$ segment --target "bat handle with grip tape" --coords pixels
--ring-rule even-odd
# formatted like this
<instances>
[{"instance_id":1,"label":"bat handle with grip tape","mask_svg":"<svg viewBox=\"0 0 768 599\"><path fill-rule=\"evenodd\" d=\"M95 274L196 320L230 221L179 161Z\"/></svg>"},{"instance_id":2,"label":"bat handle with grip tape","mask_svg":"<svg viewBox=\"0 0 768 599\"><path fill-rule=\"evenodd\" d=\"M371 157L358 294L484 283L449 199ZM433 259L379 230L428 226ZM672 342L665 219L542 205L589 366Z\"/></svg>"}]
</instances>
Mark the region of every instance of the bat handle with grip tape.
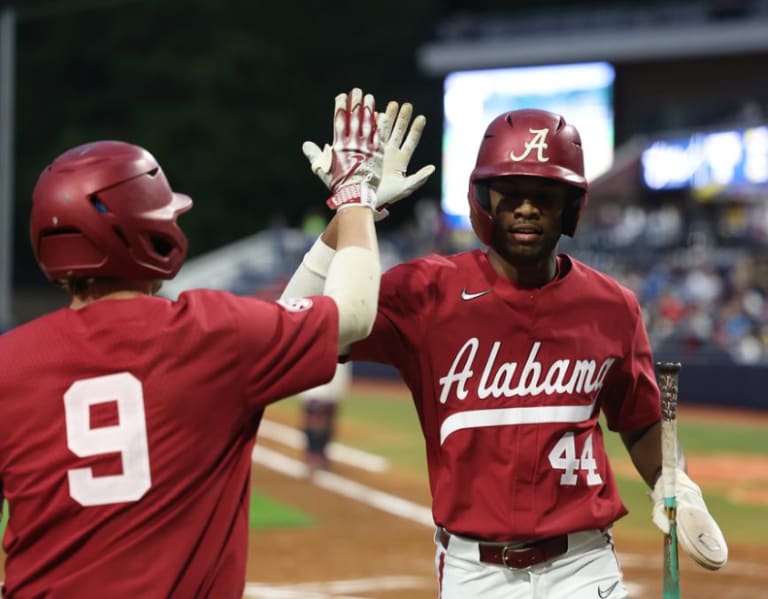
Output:
<instances>
[{"instance_id":1,"label":"bat handle with grip tape","mask_svg":"<svg viewBox=\"0 0 768 599\"><path fill-rule=\"evenodd\" d=\"M662 484L665 511L669 522L669 533L664 536L663 590L662 599L680 599L678 548L676 517L677 508L676 495L676 476L678 461L676 418L678 398L680 362L657 362L657 366L661 396L662 418L661 424L662 446Z\"/></svg>"}]
</instances>

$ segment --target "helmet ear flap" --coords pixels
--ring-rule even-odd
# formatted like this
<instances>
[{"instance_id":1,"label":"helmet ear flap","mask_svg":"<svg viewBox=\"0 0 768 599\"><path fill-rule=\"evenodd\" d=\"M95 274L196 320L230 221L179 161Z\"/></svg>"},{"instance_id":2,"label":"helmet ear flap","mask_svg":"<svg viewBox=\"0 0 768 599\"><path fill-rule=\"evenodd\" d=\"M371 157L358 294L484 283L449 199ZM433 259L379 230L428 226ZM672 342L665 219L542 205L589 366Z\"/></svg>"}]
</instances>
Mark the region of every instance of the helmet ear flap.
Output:
<instances>
[{"instance_id":1,"label":"helmet ear flap","mask_svg":"<svg viewBox=\"0 0 768 599\"><path fill-rule=\"evenodd\" d=\"M482 209L489 215L491 215L490 188L490 180L482 180L476 182L473 184L475 196L478 206Z\"/></svg>"},{"instance_id":2,"label":"helmet ear flap","mask_svg":"<svg viewBox=\"0 0 768 599\"><path fill-rule=\"evenodd\" d=\"M587 202L587 194L582 192L582 190L574 188L572 193L565 204L562 216L562 233L570 237L574 236L581 214L583 208Z\"/></svg>"},{"instance_id":3,"label":"helmet ear flap","mask_svg":"<svg viewBox=\"0 0 768 599\"><path fill-rule=\"evenodd\" d=\"M486 215L477 210L470 210L470 221L475 234L483 244L490 245L492 238L492 219Z\"/></svg>"},{"instance_id":4,"label":"helmet ear flap","mask_svg":"<svg viewBox=\"0 0 768 599\"><path fill-rule=\"evenodd\" d=\"M470 183L469 199L470 209L470 221L476 235L483 244L490 245L493 237L493 219L490 210L490 191L488 186L484 182Z\"/></svg>"}]
</instances>

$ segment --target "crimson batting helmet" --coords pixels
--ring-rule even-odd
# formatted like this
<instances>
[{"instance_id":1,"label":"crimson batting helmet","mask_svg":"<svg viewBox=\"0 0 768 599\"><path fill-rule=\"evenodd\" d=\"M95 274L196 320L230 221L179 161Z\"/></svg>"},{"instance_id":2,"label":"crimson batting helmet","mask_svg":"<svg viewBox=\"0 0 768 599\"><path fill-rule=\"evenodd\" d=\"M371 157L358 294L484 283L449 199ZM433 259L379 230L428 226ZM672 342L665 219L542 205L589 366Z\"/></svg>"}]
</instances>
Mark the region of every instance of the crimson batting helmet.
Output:
<instances>
[{"instance_id":1,"label":"crimson batting helmet","mask_svg":"<svg viewBox=\"0 0 768 599\"><path fill-rule=\"evenodd\" d=\"M483 243L490 244L493 236L493 219L486 196L477 188L479 183L495 178L509 176L534 176L558 181L573 188L573 193L563 212L562 233L573 237L582 210L587 202L588 183L584 174L583 152L579 132L560 115L543 110L523 109L505 113L495 118L486 129L478 154L476 165L470 176L469 194L470 216L474 230Z\"/></svg>"},{"instance_id":2,"label":"crimson batting helmet","mask_svg":"<svg viewBox=\"0 0 768 599\"><path fill-rule=\"evenodd\" d=\"M177 223L177 217L191 208L192 200L187 196L173 192L159 164L148 151L138 146L119 141L97 141L70 149L54 160L41 174L34 189L30 223L30 231L34 254L42 270L51 282L97 277L106 277L130 280L171 279L176 275L186 257L188 241Z\"/></svg>"}]
</instances>

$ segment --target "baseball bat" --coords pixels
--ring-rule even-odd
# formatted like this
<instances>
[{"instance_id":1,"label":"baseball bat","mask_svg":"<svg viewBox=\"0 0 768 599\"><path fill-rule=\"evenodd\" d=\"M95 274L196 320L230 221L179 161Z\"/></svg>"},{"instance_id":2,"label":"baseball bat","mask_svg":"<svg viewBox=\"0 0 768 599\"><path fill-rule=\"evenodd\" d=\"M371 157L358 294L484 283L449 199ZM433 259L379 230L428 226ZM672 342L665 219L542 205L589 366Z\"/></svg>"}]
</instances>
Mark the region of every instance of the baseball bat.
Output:
<instances>
[{"instance_id":1,"label":"baseball bat","mask_svg":"<svg viewBox=\"0 0 768 599\"><path fill-rule=\"evenodd\" d=\"M681 599L680 591L677 532L676 527L676 475L678 460L676 418L678 398L680 362L658 362L657 365L661 395L662 419L661 423L662 445L662 484L665 511L670 525L669 533L664 536L663 580L662 593L663 599Z\"/></svg>"}]
</instances>

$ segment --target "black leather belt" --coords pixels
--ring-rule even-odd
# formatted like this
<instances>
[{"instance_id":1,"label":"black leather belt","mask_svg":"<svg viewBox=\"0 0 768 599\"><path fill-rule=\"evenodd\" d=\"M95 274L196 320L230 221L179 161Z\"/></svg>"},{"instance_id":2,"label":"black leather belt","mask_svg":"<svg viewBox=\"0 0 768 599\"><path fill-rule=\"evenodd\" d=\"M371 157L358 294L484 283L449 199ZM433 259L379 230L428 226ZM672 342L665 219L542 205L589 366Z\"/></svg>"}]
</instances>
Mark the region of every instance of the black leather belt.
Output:
<instances>
[{"instance_id":1,"label":"black leather belt","mask_svg":"<svg viewBox=\"0 0 768 599\"><path fill-rule=\"evenodd\" d=\"M526 568L561 555L568 551L568 535L559 536L530 542L504 544L476 542L478 549L478 558L480 562L496 564L515 569ZM451 535L441 526L438 531L438 539L442 546L447 550Z\"/></svg>"}]
</instances>

